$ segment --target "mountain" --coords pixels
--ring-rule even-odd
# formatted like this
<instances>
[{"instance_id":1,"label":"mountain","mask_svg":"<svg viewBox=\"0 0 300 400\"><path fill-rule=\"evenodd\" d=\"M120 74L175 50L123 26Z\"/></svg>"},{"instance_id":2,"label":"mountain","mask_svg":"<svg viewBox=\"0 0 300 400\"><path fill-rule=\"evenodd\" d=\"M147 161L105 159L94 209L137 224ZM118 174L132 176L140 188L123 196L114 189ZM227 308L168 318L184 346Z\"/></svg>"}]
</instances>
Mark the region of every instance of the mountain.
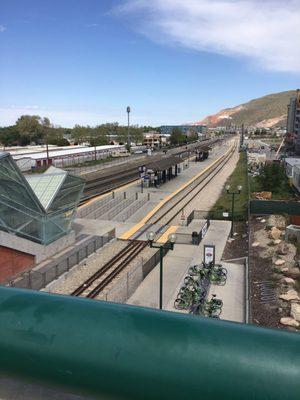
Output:
<instances>
[{"instance_id":1,"label":"mountain","mask_svg":"<svg viewBox=\"0 0 300 400\"><path fill-rule=\"evenodd\" d=\"M290 102L290 98L296 95L296 90L291 90L267 95L263 97L255 99L235 107L224 109L215 114L208 116L201 121L195 123L192 125L206 125L210 127L234 125L241 125L244 123L246 127L249 126L254 126L260 128L264 127L285 126L287 115L287 106Z\"/></svg>"}]
</instances>

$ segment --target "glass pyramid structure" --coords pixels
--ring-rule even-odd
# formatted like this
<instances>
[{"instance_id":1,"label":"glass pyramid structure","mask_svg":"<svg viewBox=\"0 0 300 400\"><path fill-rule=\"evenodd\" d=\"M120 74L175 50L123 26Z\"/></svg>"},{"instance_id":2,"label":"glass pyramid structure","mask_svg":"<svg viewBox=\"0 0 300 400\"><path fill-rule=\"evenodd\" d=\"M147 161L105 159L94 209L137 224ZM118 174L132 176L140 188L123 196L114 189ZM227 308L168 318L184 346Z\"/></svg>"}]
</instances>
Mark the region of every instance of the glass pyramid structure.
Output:
<instances>
[{"instance_id":1,"label":"glass pyramid structure","mask_svg":"<svg viewBox=\"0 0 300 400\"><path fill-rule=\"evenodd\" d=\"M9 153L0 152L0 229L41 244L46 245L56 240L70 232L72 222L76 213L76 209L84 187L84 180L63 170L51 166L44 173L25 176L21 172Z\"/></svg>"}]
</instances>

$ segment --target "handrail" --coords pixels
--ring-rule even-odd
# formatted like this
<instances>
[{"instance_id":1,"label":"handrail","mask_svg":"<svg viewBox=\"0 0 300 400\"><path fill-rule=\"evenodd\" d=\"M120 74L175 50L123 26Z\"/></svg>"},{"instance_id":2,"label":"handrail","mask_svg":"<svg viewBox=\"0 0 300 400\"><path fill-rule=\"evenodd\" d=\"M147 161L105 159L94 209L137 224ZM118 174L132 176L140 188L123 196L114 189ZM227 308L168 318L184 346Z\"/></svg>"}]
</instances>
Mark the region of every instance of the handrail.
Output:
<instances>
[{"instance_id":1,"label":"handrail","mask_svg":"<svg viewBox=\"0 0 300 400\"><path fill-rule=\"evenodd\" d=\"M47 385L63 386L75 392L120 399L170 399L174 400L193 399L211 400L215 399L298 400L300 391L300 335L280 330L272 330L187 315L111 303L55 295L39 292L0 287L0 371L9 376L16 376L29 381L39 381Z\"/></svg>"}]
</instances>

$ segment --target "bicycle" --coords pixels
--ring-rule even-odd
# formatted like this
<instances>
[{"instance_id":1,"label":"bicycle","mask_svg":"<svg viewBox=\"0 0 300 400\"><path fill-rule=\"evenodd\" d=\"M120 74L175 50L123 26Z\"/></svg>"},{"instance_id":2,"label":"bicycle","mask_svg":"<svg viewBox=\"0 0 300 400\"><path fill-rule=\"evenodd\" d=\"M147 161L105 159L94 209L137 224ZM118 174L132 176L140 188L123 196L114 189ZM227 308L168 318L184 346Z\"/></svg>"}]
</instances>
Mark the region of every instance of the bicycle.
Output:
<instances>
[{"instance_id":1,"label":"bicycle","mask_svg":"<svg viewBox=\"0 0 300 400\"><path fill-rule=\"evenodd\" d=\"M208 317L213 318L219 318L220 315L222 311L223 302L221 299L217 299L215 294L213 294L211 300L209 301L205 301L203 308L203 314Z\"/></svg>"}]
</instances>

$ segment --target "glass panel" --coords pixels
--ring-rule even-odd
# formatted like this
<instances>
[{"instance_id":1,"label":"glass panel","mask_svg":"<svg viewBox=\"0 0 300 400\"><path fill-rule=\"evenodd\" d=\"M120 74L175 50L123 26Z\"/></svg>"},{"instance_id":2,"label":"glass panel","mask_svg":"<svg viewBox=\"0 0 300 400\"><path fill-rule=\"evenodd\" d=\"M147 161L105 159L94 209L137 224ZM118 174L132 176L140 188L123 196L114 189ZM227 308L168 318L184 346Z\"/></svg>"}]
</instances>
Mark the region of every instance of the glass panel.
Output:
<instances>
[{"instance_id":1,"label":"glass panel","mask_svg":"<svg viewBox=\"0 0 300 400\"><path fill-rule=\"evenodd\" d=\"M53 167L50 167L46 173L42 175L30 176L27 181L11 158L7 153L3 156L0 152L0 229L42 244L48 244L66 234L70 231L76 208L84 187L84 181L76 176L70 175L66 172ZM47 213L47 207L50 208ZM33 193L36 192L37 196Z\"/></svg>"}]
</instances>

